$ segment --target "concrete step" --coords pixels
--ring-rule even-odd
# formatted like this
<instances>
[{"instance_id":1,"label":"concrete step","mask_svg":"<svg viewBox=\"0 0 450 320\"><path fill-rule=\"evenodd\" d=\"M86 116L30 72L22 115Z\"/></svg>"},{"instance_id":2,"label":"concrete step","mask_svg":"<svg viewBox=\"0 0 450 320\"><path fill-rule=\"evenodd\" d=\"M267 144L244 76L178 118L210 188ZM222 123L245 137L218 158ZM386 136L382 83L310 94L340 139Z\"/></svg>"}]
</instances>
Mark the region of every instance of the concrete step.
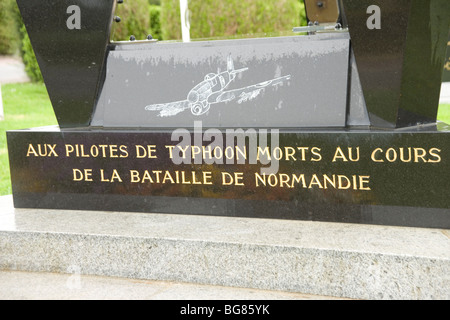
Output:
<instances>
[{"instance_id":1,"label":"concrete step","mask_svg":"<svg viewBox=\"0 0 450 320\"><path fill-rule=\"evenodd\" d=\"M100 276L92 276L82 275L75 273L69 274L33 272L6 271L0 271L0 300L336 300L336 298L278 291L274 291L218 286L192 284L175 282L142 280Z\"/></svg>"},{"instance_id":2,"label":"concrete step","mask_svg":"<svg viewBox=\"0 0 450 320\"><path fill-rule=\"evenodd\" d=\"M450 299L450 230L393 227L282 220L182 215L30 209L13 209L12 196L0 197L0 270L7 272L25 271L35 275L41 273L62 274L64 284L71 275L122 278L128 285L134 281L152 281L191 284L199 293L215 288L231 287L245 295L262 290L285 294L292 294L359 299ZM114 279L82 278L82 282L107 283L114 287ZM10 274L3 272L2 277L8 279Z\"/></svg>"}]
</instances>

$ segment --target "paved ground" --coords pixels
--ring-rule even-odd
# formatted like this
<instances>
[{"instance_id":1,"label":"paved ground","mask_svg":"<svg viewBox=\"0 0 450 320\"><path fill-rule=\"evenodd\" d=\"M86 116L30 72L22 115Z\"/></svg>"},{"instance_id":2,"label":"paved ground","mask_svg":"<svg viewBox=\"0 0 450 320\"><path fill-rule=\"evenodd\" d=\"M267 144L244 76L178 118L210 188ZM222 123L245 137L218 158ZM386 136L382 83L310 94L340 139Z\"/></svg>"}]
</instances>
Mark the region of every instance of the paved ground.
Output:
<instances>
[{"instance_id":1,"label":"paved ground","mask_svg":"<svg viewBox=\"0 0 450 320\"><path fill-rule=\"evenodd\" d=\"M0 84L13 83L17 83L28 82L29 79L25 72L24 66L22 62L19 57L4 56L0 56Z\"/></svg>"},{"instance_id":2,"label":"paved ground","mask_svg":"<svg viewBox=\"0 0 450 320\"><path fill-rule=\"evenodd\" d=\"M450 82L446 82L442 84L441 90L440 103L450 104Z\"/></svg>"},{"instance_id":3,"label":"paved ground","mask_svg":"<svg viewBox=\"0 0 450 320\"><path fill-rule=\"evenodd\" d=\"M2 84L13 83L19 83L28 82L29 78L26 73L22 60L18 57L6 56L0 56L0 120L4 120L4 114L2 98L1 87Z\"/></svg>"}]
</instances>

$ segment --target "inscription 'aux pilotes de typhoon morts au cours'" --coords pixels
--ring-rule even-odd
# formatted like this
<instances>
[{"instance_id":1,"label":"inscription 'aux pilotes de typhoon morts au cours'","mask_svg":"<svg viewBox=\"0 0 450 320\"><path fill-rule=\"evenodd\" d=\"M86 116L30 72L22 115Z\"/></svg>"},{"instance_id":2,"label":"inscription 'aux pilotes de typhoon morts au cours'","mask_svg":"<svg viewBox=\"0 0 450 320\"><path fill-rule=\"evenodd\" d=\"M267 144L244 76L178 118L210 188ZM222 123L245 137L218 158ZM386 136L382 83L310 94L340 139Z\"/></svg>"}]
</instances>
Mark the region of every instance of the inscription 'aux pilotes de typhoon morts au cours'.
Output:
<instances>
[{"instance_id":1,"label":"inscription 'aux pilotes de typhoon morts au cours'","mask_svg":"<svg viewBox=\"0 0 450 320\"><path fill-rule=\"evenodd\" d=\"M227 71L207 74L202 82L196 85L188 94L186 100L159 104L146 105L145 110L150 111L159 111L159 117L168 117L176 115L190 108L193 115L199 116L204 114L209 111L211 105L219 103L232 101L238 99L238 104L254 99L260 95L266 88L271 86L276 87L291 79L291 75L276 78L253 85L242 88L229 90L224 90L236 79L236 75L248 70L248 68L244 68L236 70L231 55L227 60Z\"/></svg>"}]
</instances>

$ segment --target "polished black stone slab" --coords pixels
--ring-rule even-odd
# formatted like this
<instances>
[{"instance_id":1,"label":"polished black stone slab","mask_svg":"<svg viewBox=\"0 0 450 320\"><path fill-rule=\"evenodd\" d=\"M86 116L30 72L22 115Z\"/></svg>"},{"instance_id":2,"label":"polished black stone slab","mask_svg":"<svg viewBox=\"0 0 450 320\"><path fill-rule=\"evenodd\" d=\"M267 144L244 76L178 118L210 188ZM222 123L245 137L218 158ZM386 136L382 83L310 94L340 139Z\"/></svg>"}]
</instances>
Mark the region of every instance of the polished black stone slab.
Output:
<instances>
[{"instance_id":1,"label":"polished black stone slab","mask_svg":"<svg viewBox=\"0 0 450 320\"><path fill-rule=\"evenodd\" d=\"M184 139L192 140L185 158L188 163L177 164L174 156L181 139L172 138L172 131L94 130L69 130L49 129L13 131L7 133L10 158L14 203L17 208L44 208L216 215L291 219L440 228L450 228L450 200L448 196L450 164L450 137L448 126L442 125L441 132L434 127L391 131L348 131L344 130L324 131L284 131L268 137L269 147L259 144L259 161L253 161L250 156L254 146L248 137L245 145L215 144L204 133L215 134L216 139L226 141L226 131L184 131ZM222 163L211 163L211 152L198 151L209 146L216 146L217 160L223 154ZM276 170L262 175L261 169L270 167ZM256 130L260 138L267 132ZM270 150L272 162L266 162Z\"/></svg>"},{"instance_id":2,"label":"polished black stone slab","mask_svg":"<svg viewBox=\"0 0 450 320\"><path fill-rule=\"evenodd\" d=\"M412 126L427 123L435 123L437 115L441 80L446 51L446 40L448 33L450 18L450 1L443 0L343 0L343 4L363 90L366 103L372 125L378 127L391 128ZM374 19L379 16L379 26L374 26Z\"/></svg>"},{"instance_id":3,"label":"polished black stone slab","mask_svg":"<svg viewBox=\"0 0 450 320\"><path fill-rule=\"evenodd\" d=\"M43 1L29 0L17 0L18 5L45 82L53 107L56 117L61 128L87 126L90 122L95 106L98 94L101 90L104 78L106 54L110 31L116 4L116 0L47 0Z\"/></svg>"}]
</instances>

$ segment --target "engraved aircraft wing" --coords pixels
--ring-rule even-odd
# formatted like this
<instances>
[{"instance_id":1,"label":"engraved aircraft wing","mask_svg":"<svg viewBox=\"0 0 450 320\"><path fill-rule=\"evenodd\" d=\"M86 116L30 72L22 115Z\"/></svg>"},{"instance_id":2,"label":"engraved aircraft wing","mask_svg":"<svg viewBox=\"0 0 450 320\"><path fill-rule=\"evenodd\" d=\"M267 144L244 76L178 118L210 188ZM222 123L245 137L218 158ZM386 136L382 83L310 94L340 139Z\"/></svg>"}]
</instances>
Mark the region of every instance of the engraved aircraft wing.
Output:
<instances>
[{"instance_id":1,"label":"engraved aircraft wing","mask_svg":"<svg viewBox=\"0 0 450 320\"><path fill-rule=\"evenodd\" d=\"M162 117L166 117L173 116L177 114L182 112L187 109L190 109L190 106L189 101L185 100L183 101L174 102L163 104L157 104L149 105L145 107L145 110L150 111L159 111L159 116Z\"/></svg>"},{"instance_id":2,"label":"engraved aircraft wing","mask_svg":"<svg viewBox=\"0 0 450 320\"><path fill-rule=\"evenodd\" d=\"M238 104L246 101L255 99L259 94L263 92L266 87L273 86L281 85L286 81L291 79L291 75L289 75L262 82L257 84L242 88L225 91L216 96L212 95L208 101L210 103L215 103L226 102L234 100L238 98Z\"/></svg>"}]
</instances>

